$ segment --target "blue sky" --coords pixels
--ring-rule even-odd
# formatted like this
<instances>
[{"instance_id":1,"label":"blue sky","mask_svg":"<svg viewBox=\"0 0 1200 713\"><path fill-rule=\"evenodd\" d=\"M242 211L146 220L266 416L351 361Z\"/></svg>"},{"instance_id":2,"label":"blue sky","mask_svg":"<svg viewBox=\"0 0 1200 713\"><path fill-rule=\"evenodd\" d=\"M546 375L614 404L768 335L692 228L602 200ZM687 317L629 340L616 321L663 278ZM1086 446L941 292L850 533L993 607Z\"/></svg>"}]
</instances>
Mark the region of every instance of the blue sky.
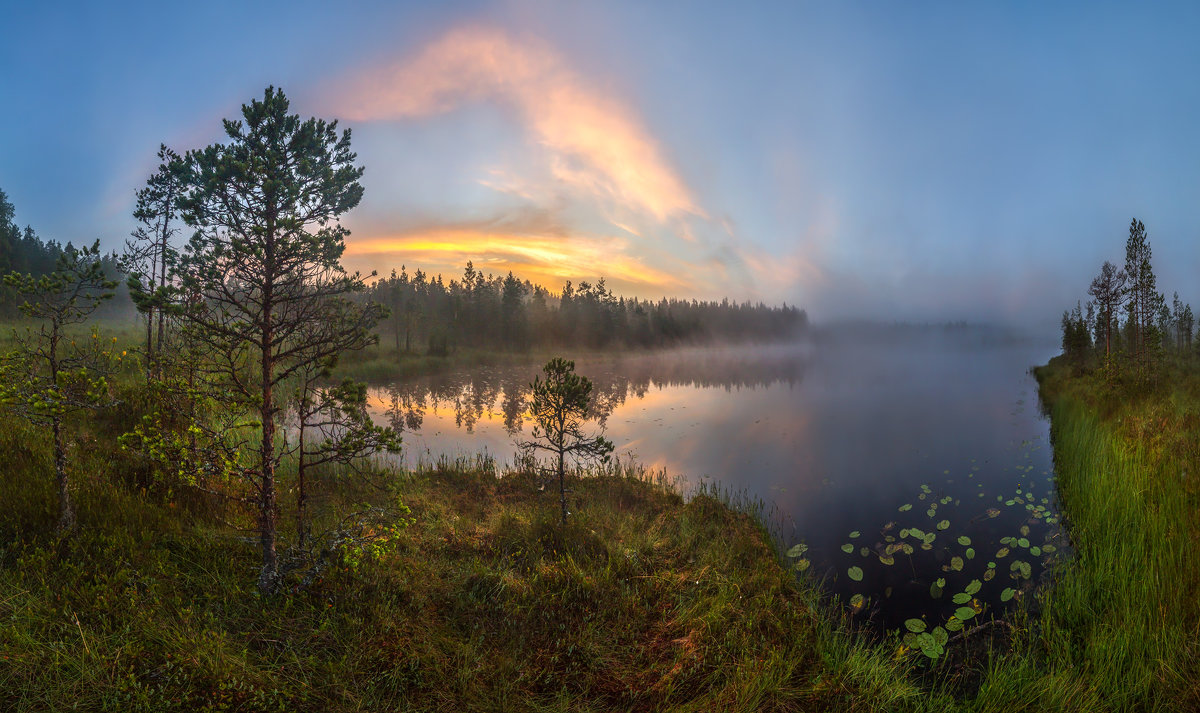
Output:
<instances>
[{"instance_id":1,"label":"blue sky","mask_svg":"<svg viewBox=\"0 0 1200 713\"><path fill-rule=\"evenodd\" d=\"M284 88L299 113L337 119L352 128L366 187L363 203L349 215L348 266L385 272L401 264L456 276L467 258L493 272L511 270L549 284L605 276L621 293L787 301L807 307L814 318L991 319L1044 326L1080 297L1104 258L1120 262L1130 217L1147 224L1162 287L1194 301L1200 265L1200 82L1199 6L1017 3L793 3L761 4L528 2L433 4L287 2L243 4L28 4L6 9L6 37L0 48L0 185L17 207L17 218L47 237L120 246L131 228L134 193L150 173L159 142L186 151L220 139L220 121L272 83Z\"/></svg>"}]
</instances>

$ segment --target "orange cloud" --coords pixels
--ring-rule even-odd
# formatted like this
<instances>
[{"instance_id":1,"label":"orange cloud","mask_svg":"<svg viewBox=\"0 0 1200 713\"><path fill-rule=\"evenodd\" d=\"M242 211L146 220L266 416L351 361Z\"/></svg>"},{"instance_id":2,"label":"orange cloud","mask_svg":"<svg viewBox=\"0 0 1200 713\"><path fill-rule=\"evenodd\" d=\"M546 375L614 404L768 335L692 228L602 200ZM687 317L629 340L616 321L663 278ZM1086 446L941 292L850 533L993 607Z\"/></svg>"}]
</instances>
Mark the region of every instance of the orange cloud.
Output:
<instances>
[{"instance_id":1,"label":"orange cloud","mask_svg":"<svg viewBox=\"0 0 1200 713\"><path fill-rule=\"evenodd\" d=\"M567 67L560 56L545 45L531 41L515 41L501 31L483 28L455 29L408 60L367 72L333 91L336 112L355 120L371 120L425 117L447 112L470 100L500 100L515 106L539 142L551 153L550 173L559 181L582 191L639 209L661 222L673 217L704 216L681 177L670 167L656 143L627 105L591 87Z\"/></svg>"},{"instance_id":2,"label":"orange cloud","mask_svg":"<svg viewBox=\"0 0 1200 713\"><path fill-rule=\"evenodd\" d=\"M559 237L534 234L513 233L468 226L464 227L436 227L389 236L357 239L347 243L346 258L351 263L367 262L378 263L380 257L387 255L402 257L402 262L420 267L428 272L439 272L455 277L469 259L480 269L488 272L501 273L509 271L550 287L559 287L567 280L606 278L609 282L631 287L641 294L662 294L661 290L683 290L687 284L677 276L650 266L624 252L629 247L627 242L619 238L574 237L568 242Z\"/></svg>"}]
</instances>

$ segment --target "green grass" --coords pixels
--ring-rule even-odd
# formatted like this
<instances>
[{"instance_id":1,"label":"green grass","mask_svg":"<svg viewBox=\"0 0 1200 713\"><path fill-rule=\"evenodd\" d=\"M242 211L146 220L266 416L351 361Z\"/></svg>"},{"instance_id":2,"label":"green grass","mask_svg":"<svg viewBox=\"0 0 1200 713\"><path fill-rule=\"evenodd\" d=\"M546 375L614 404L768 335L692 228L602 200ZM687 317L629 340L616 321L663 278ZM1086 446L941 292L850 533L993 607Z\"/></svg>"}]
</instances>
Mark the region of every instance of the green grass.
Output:
<instances>
[{"instance_id":1,"label":"green grass","mask_svg":"<svg viewBox=\"0 0 1200 713\"><path fill-rule=\"evenodd\" d=\"M1042 595L1042 616L1026 634L1018 654L1005 659L988 675L980 692L978 710L1007 710L1031 700L1044 701L1044 710L1194 710L1200 707L1200 597L1200 545L1197 515L1200 487L1187 473L1196 472L1195 425L1200 406L1195 372L1165 382L1161 390L1148 394L1113 393L1095 377L1074 375L1060 362L1038 370L1043 398L1050 407L1058 486L1075 555L1056 572L1053 586Z\"/></svg>"},{"instance_id":2,"label":"green grass","mask_svg":"<svg viewBox=\"0 0 1200 713\"><path fill-rule=\"evenodd\" d=\"M845 632L817 601L816 589L795 584L758 522L705 495L685 502L673 490L623 467L577 481L569 526L559 527L555 497L538 495L531 479L518 473L498 478L486 460L392 476L380 499L399 491L416 519L392 554L357 570L337 569L308 589L263 599L253 587L259 555L243 533L225 526L197 501L181 497L161 503L140 493L121 472L134 467L129 456L87 439L75 452L80 531L71 539L53 536L54 506L45 438L17 421L1 420L0 448L11 455L0 488L0 679L0 709L11 710L488 710L889 710L920 705L926 697L906 679L905 667ZM325 516L378 492L374 488L329 472L320 480Z\"/></svg>"},{"instance_id":3,"label":"green grass","mask_svg":"<svg viewBox=\"0 0 1200 713\"><path fill-rule=\"evenodd\" d=\"M1200 443L1200 377L1180 365L1150 393L1111 390L1096 377L1076 374L1057 362L1039 371L1043 397L1051 409L1058 486L1074 551L1040 592L1035 608L1014 613L1007 635L972 639L934 667L911 655L895 659L896 642L857 635L811 579L795 580L765 526L772 518L762 502L711 488L686 501L662 478L620 464L576 481L569 526L558 526L556 497L539 494L529 475L497 474L489 459L442 462L414 472L378 471L368 480L329 470L317 473L313 508L318 531L357 503L404 499L414 519L391 552L358 568L334 568L312 586L264 599L253 586L260 559L244 514L219 507L193 491L167 487L114 441L140 417L136 367L118 377L123 401L76 432L70 463L81 529L72 537L55 536L55 497L47 435L0 411L0 710L302 710L325 711L427 710L1163 711L1200 710ZM292 540L287 474L283 472L281 539Z\"/></svg>"}]
</instances>

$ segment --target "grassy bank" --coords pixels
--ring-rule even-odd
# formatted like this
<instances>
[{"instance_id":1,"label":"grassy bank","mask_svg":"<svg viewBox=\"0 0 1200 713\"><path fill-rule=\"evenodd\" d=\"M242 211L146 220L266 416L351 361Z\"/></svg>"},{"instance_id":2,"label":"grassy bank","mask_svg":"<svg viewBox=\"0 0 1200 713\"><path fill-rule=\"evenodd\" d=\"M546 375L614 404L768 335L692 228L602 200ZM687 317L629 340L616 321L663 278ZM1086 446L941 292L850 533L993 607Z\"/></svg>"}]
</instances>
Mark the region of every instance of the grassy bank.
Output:
<instances>
[{"instance_id":1,"label":"grassy bank","mask_svg":"<svg viewBox=\"0 0 1200 713\"><path fill-rule=\"evenodd\" d=\"M7 418L0 420L0 447L7 455L0 499L0 709L9 710L663 710L891 710L924 701L898 664L842 632L819 612L814 590L795 585L757 521L703 495L686 503L668 488L621 470L579 481L570 526L557 526L555 503L522 474L497 478L489 463L467 463L387 477L381 489L328 472L318 484L327 515L365 500L402 497L414 517L393 552L355 568L337 568L308 588L262 599L253 585L259 559L254 545L202 500L142 494L128 474L137 466L96 432L77 445L76 483L81 529L72 539L55 537L49 451L43 435Z\"/></svg>"},{"instance_id":2,"label":"grassy bank","mask_svg":"<svg viewBox=\"0 0 1200 713\"><path fill-rule=\"evenodd\" d=\"M1111 392L1096 376L1076 375L1058 359L1037 371L1043 400L1050 409L1058 486L1075 554L1057 573L1054 583L1044 597L1042 618L1027 635L1021 654L1002 660L985 682L978 699L981 709L1020 709L1036 699L1043 710L1115 711L1132 710L1178 711L1200 709L1200 601L1195 594L1200 583L1200 493L1196 426L1200 421L1200 381L1193 372L1180 372L1152 393Z\"/></svg>"}]
</instances>

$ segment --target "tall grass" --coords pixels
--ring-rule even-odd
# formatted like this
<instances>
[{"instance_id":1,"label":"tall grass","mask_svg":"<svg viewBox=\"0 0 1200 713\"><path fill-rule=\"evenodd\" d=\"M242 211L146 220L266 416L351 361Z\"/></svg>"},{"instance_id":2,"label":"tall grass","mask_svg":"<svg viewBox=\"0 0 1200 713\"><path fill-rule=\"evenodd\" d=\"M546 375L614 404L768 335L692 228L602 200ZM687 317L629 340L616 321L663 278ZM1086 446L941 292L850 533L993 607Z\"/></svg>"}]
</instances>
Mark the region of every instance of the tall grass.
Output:
<instances>
[{"instance_id":1,"label":"tall grass","mask_svg":"<svg viewBox=\"0 0 1200 713\"><path fill-rule=\"evenodd\" d=\"M1055 572L1054 584L1043 594L1041 618L1026 633L1019 654L997 661L980 691L975 710L1008 710L1036 700L1046 710L1111 711L1176 711L1200 709L1200 576L1198 504L1197 490L1187 475L1196 465L1177 444L1194 438L1186 411L1198 405L1193 400L1163 393L1100 403L1112 397L1087 377L1069 377L1061 366L1040 372L1043 395L1051 405L1052 434L1058 486L1075 555ZM1130 424L1153 422L1157 438L1145 440Z\"/></svg>"}]
</instances>

